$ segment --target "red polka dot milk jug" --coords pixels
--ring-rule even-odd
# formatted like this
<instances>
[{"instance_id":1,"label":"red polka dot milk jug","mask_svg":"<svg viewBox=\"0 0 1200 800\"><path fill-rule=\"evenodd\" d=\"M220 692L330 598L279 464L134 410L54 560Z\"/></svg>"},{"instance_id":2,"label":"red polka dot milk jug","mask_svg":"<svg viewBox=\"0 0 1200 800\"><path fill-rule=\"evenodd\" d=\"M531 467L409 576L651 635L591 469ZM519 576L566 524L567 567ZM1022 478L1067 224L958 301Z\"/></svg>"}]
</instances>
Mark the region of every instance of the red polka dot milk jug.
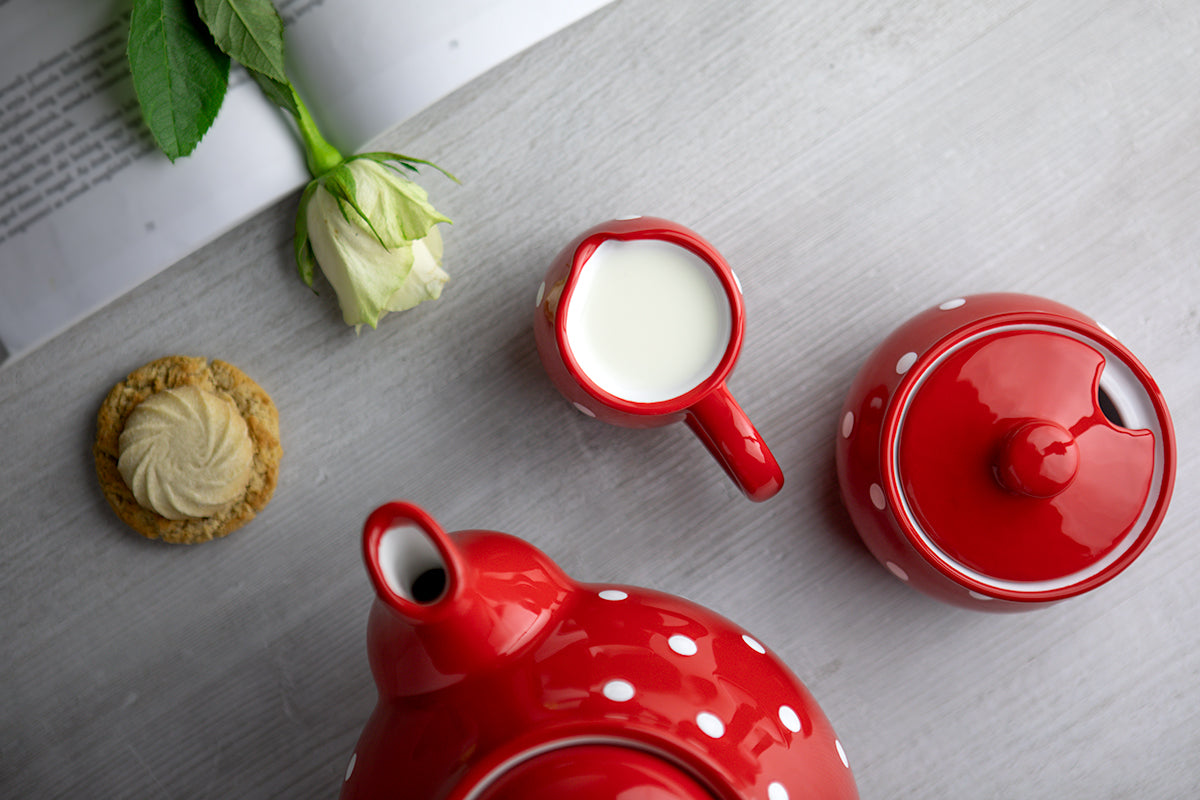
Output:
<instances>
[{"instance_id":1,"label":"red polka dot milk jug","mask_svg":"<svg viewBox=\"0 0 1200 800\"><path fill-rule=\"evenodd\" d=\"M1094 589L1128 567L1146 548L1166 513L1174 482L1175 448L1172 425L1163 396L1145 368L1110 332L1093 320L1057 302L1020 294L985 294L950 300L917 315L886 338L868 359L852 385L840 417L836 451L841 494L857 529L873 554L897 578L941 600L973 608L1006 611L1034 608Z\"/></svg>"},{"instance_id":2,"label":"red polka dot milk jug","mask_svg":"<svg viewBox=\"0 0 1200 800\"><path fill-rule=\"evenodd\" d=\"M610 800L620 796L644 800L838 800L858 797L844 749L810 694L775 655L749 634L718 615L670 595L626 586L582 584L569 579L545 554L516 537L489 531L444 532L424 510L396 501L374 510L364 526L363 551L376 598L368 622L368 653L380 697L348 763L342 799L473 800Z\"/></svg>"}]
</instances>

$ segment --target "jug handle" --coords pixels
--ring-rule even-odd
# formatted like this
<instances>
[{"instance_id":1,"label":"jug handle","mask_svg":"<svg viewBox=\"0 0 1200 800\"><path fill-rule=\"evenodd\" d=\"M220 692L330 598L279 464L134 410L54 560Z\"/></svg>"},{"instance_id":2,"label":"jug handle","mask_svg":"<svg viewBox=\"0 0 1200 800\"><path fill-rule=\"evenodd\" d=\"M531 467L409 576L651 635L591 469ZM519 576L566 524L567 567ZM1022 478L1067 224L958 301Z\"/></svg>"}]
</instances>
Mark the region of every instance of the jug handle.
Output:
<instances>
[{"instance_id":1,"label":"jug handle","mask_svg":"<svg viewBox=\"0 0 1200 800\"><path fill-rule=\"evenodd\" d=\"M753 501L761 502L777 494L783 485L784 477L778 463L761 436L722 381L714 390L688 409L685 419L687 424L745 495Z\"/></svg>"}]
</instances>

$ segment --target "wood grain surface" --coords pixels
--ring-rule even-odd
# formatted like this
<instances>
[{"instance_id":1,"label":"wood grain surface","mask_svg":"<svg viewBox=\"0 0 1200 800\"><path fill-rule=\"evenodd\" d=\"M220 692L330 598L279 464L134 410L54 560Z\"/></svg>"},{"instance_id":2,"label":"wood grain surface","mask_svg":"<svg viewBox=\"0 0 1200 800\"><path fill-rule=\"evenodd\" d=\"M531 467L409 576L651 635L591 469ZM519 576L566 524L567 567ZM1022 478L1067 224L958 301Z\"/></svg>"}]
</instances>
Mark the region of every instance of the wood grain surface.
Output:
<instances>
[{"instance_id":1,"label":"wood grain surface","mask_svg":"<svg viewBox=\"0 0 1200 800\"><path fill-rule=\"evenodd\" d=\"M315 296L295 277L289 244L296 196L275 205L0 373L0 796L19 798L334 798L374 696L363 640L371 593L356 543L366 513L395 496L419 502L448 529L493 528L529 538L580 580L619 581L681 594L737 621L780 654L810 688L839 732L864 798L1191 798L1200 786L1200 550L1196 439L1200 432L1200 6L1192 0L928 0L618 1L487 74L381 138L380 147L429 157L461 177L460 187L430 172L423 183L455 224L445 232L449 283L442 298L356 334L344 326L328 284ZM877 342L910 315L950 297L998 289L1053 297L1107 323L1155 375L1173 412L1180 452L1176 497L1156 540L1134 566L1097 592L1034 612L1004 617L946 607L906 587L868 556L839 501L832 457L838 410L853 375ZM579 415L553 390L537 358L530 327L536 290L550 258L582 228L616 215L662 215L693 227L723 252L746 288L747 338L729 386L772 447L788 479L781 494L763 505L746 502L682 425L645 432L612 428ZM111 385L142 363L173 353L218 357L241 367L275 398L284 450L277 495L259 518L227 539L186 549L141 540L107 508L90 465L95 413Z\"/></svg>"}]
</instances>

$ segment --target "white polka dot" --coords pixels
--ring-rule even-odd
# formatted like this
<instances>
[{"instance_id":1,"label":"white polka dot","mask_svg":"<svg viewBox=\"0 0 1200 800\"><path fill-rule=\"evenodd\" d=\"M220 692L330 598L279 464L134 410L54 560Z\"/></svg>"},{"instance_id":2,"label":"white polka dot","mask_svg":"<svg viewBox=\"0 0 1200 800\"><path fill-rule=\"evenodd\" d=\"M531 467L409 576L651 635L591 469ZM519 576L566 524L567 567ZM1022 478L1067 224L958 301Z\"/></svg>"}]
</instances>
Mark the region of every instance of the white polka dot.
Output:
<instances>
[{"instance_id":1,"label":"white polka dot","mask_svg":"<svg viewBox=\"0 0 1200 800\"><path fill-rule=\"evenodd\" d=\"M895 370L897 374L904 374L911 368L916 361L918 357L917 353L911 351L904 354L896 363Z\"/></svg>"},{"instance_id":2,"label":"white polka dot","mask_svg":"<svg viewBox=\"0 0 1200 800\"><path fill-rule=\"evenodd\" d=\"M869 489L869 494L873 505L880 510L884 510L886 506L886 498L883 489L877 484L872 483Z\"/></svg>"},{"instance_id":3,"label":"white polka dot","mask_svg":"<svg viewBox=\"0 0 1200 800\"><path fill-rule=\"evenodd\" d=\"M789 800L789 795L785 787L780 782L772 782L768 787L768 800Z\"/></svg>"},{"instance_id":4,"label":"white polka dot","mask_svg":"<svg viewBox=\"0 0 1200 800\"><path fill-rule=\"evenodd\" d=\"M612 680L605 684L602 690L605 697L615 702L625 702L633 698L635 694L634 687L628 681L617 679Z\"/></svg>"},{"instance_id":5,"label":"white polka dot","mask_svg":"<svg viewBox=\"0 0 1200 800\"><path fill-rule=\"evenodd\" d=\"M595 418L595 413L591 410L582 404L578 402L574 402L573 405L578 411L589 417Z\"/></svg>"},{"instance_id":6,"label":"white polka dot","mask_svg":"<svg viewBox=\"0 0 1200 800\"><path fill-rule=\"evenodd\" d=\"M766 652L765 647L755 639L747 634L743 634L742 639L750 648L761 654L765 654Z\"/></svg>"},{"instance_id":7,"label":"white polka dot","mask_svg":"<svg viewBox=\"0 0 1200 800\"><path fill-rule=\"evenodd\" d=\"M722 721L714 714L706 711L699 713L696 717L696 722L704 734L714 739L721 738L725 732L725 727Z\"/></svg>"},{"instance_id":8,"label":"white polka dot","mask_svg":"<svg viewBox=\"0 0 1200 800\"><path fill-rule=\"evenodd\" d=\"M839 740L835 739L835 745L839 756L842 762L845 767L849 768L848 760L845 752Z\"/></svg>"},{"instance_id":9,"label":"white polka dot","mask_svg":"<svg viewBox=\"0 0 1200 800\"><path fill-rule=\"evenodd\" d=\"M540 306L544 298L546 286L544 280L539 286L535 303L535 307Z\"/></svg>"},{"instance_id":10,"label":"white polka dot","mask_svg":"<svg viewBox=\"0 0 1200 800\"><path fill-rule=\"evenodd\" d=\"M672 636L668 639L668 647L679 655L688 656L696 655L698 647L695 641L684 635L677 634Z\"/></svg>"},{"instance_id":11,"label":"white polka dot","mask_svg":"<svg viewBox=\"0 0 1200 800\"><path fill-rule=\"evenodd\" d=\"M907 582L909 578L905 570L895 563L888 561L886 564L887 569L894 575L901 580Z\"/></svg>"},{"instance_id":12,"label":"white polka dot","mask_svg":"<svg viewBox=\"0 0 1200 800\"><path fill-rule=\"evenodd\" d=\"M966 303L965 299L961 298L957 298L944 302L938 306L939 309L945 311L961 307Z\"/></svg>"},{"instance_id":13,"label":"white polka dot","mask_svg":"<svg viewBox=\"0 0 1200 800\"><path fill-rule=\"evenodd\" d=\"M356 764L357 756L356 752L352 754L352 755L347 768L344 780L348 781L353 773Z\"/></svg>"},{"instance_id":14,"label":"white polka dot","mask_svg":"<svg viewBox=\"0 0 1200 800\"><path fill-rule=\"evenodd\" d=\"M842 420L841 427L841 433L844 438L849 438L853 431L855 419L852 411L847 411Z\"/></svg>"},{"instance_id":15,"label":"white polka dot","mask_svg":"<svg viewBox=\"0 0 1200 800\"><path fill-rule=\"evenodd\" d=\"M787 705L782 705L777 712L781 723L790 731L794 733L801 731L801 721L796 711Z\"/></svg>"},{"instance_id":16,"label":"white polka dot","mask_svg":"<svg viewBox=\"0 0 1200 800\"><path fill-rule=\"evenodd\" d=\"M977 600L984 601L989 601L993 599L993 598L987 595L971 590L968 592L969 596Z\"/></svg>"},{"instance_id":17,"label":"white polka dot","mask_svg":"<svg viewBox=\"0 0 1200 800\"><path fill-rule=\"evenodd\" d=\"M610 601L618 601L625 600L628 596L626 592L616 589L608 589L599 592L598 596L602 599Z\"/></svg>"}]
</instances>

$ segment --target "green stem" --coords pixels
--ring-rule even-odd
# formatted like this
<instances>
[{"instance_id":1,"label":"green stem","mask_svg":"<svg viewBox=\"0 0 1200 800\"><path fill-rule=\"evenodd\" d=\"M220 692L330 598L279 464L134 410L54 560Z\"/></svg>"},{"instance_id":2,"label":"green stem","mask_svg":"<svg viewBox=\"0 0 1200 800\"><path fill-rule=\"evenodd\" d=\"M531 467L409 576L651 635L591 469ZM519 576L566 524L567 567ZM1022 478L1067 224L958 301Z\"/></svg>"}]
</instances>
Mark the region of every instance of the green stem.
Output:
<instances>
[{"instance_id":1,"label":"green stem","mask_svg":"<svg viewBox=\"0 0 1200 800\"><path fill-rule=\"evenodd\" d=\"M297 94L292 92L299 114L297 121L299 130L302 137L306 153L306 162L311 175L315 178L320 176L342 163L344 156L324 138L307 108Z\"/></svg>"}]
</instances>

